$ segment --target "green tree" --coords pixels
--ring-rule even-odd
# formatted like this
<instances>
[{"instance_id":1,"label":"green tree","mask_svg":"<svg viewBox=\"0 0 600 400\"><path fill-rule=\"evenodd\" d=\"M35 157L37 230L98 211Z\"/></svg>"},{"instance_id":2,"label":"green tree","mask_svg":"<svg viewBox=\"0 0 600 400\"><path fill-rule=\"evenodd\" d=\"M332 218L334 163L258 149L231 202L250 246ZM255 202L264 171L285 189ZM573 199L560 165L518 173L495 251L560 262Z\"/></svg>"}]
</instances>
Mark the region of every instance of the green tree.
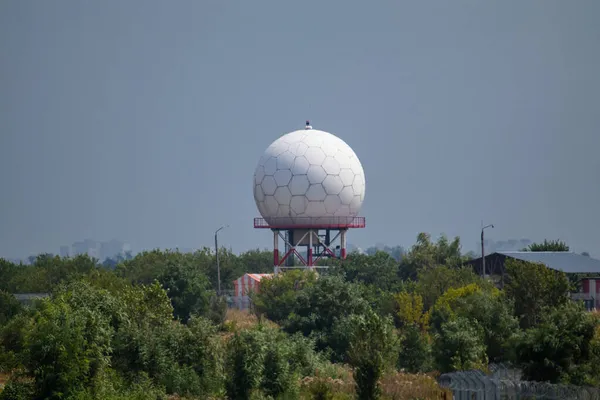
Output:
<instances>
[{"instance_id":1,"label":"green tree","mask_svg":"<svg viewBox=\"0 0 600 400\"><path fill-rule=\"evenodd\" d=\"M347 282L341 276L321 276L315 283L299 293L293 310L283 324L284 329L290 333L300 332L306 336L315 335L317 339L316 343L318 350L324 350L330 346L332 328L337 320L353 314L363 314L369 310L369 305L361 296L361 289L357 285ZM341 356L341 349L334 349L334 355Z\"/></svg>"},{"instance_id":2,"label":"green tree","mask_svg":"<svg viewBox=\"0 0 600 400\"><path fill-rule=\"evenodd\" d=\"M517 346L517 359L522 366L525 379L539 381L548 381L552 383L562 383L580 385L595 385L599 384L600 368L600 344L598 340L598 333L599 322L593 315L585 311L581 304L567 302L542 314L538 325L526 331L524 336Z\"/></svg>"},{"instance_id":3,"label":"green tree","mask_svg":"<svg viewBox=\"0 0 600 400\"><path fill-rule=\"evenodd\" d=\"M275 398L292 398L298 388L297 380L299 363L293 361L295 348L286 336L277 330L263 325L259 325L251 329L236 332L228 344L226 363L226 374L227 378L226 385L227 395L233 399L250 399L254 395L261 394Z\"/></svg>"},{"instance_id":4,"label":"green tree","mask_svg":"<svg viewBox=\"0 0 600 400\"><path fill-rule=\"evenodd\" d=\"M538 252L542 252L546 251L553 252L566 252L571 251L569 247L564 241L556 240L550 240L544 239L544 242L540 243L531 243L528 247L524 249L525 251Z\"/></svg>"},{"instance_id":5,"label":"green tree","mask_svg":"<svg viewBox=\"0 0 600 400\"><path fill-rule=\"evenodd\" d=\"M429 334L421 329L415 324L410 324L403 327L401 331L401 335L399 344L400 348L400 354L397 365L399 369L403 369L410 373L416 373L429 371L432 364L432 349Z\"/></svg>"},{"instance_id":6,"label":"green tree","mask_svg":"<svg viewBox=\"0 0 600 400\"><path fill-rule=\"evenodd\" d=\"M211 289L211 285L208 279L203 273L188 262L179 263L174 260L168 260L163 273L159 279L163 287L166 291L172 303L175 317L186 323L192 314L201 315L207 315L210 307L210 299L213 295Z\"/></svg>"},{"instance_id":7,"label":"green tree","mask_svg":"<svg viewBox=\"0 0 600 400\"><path fill-rule=\"evenodd\" d=\"M416 279L419 272L420 271L442 265L451 268L456 268L462 265L468 258L461 254L461 247L460 240L457 236L450 242L446 236L442 235L435 244L428 233L420 233L417 237L417 242L402 259L399 268L399 274L402 279Z\"/></svg>"},{"instance_id":8,"label":"green tree","mask_svg":"<svg viewBox=\"0 0 600 400\"><path fill-rule=\"evenodd\" d=\"M17 300L13 295L7 292L0 290L0 326L4 326L8 321L21 312L22 308L21 304Z\"/></svg>"},{"instance_id":9,"label":"green tree","mask_svg":"<svg viewBox=\"0 0 600 400\"><path fill-rule=\"evenodd\" d=\"M354 377L356 384L358 399L370 400L380 398L381 391L379 381L386 369L395 364L397 355L397 339L391 317L383 318L371 310L362 315L350 315L351 325L348 358L350 363L354 368Z\"/></svg>"},{"instance_id":10,"label":"green tree","mask_svg":"<svg viewBox=\"0 0 600 400\"><path fill-rule=\"evenodd\" d=\"M460 370L480 369L484 370L487 366L487 359L484 341L484 331L478 323L459 316L442 324L440 331L435 337L434 352L438 367L441 372L448 372Z\"/></svg>"},{"instance_id":11,"label":"green tree","mask_svg":"<svg viewBox=\"0 0 600 400\"><path fill-rule=\"evenodd\" d=\"M398 262L389 254L383 251L378 251L373 254L369 255L354 253L349 255L346 260L332 260L327 264L336 266L334 273L342 273L348 281L356 283L362 283L369 286L373 286L384 291L396 290L400 283L398 275Z\"/></svg>"},{"instance_id":12,"label":"green tree","mask_svg":"<svg viewBox=\"0 0 600 400\"><path fill-rule=\"evenodd\" d=\"M425 310L429 310L434 305L438 298L444 294L448 289L455 288L459 288L474 283L483 287L489 287L493 286L491 283L483 281L480 277L475 274L471 268L464 267L452 268L445 266L438 266L419 271L416 288L416 292L422 296L424 306Z\"/></svg>"},{"instance_id":13,"label":"green tree","mask_svg":"<svg viewBox=\"0 0 600 400\"><path fill-rule=\"evenodd\" d=\"M50 300L44 300L33 317L31 328L27 331L25 339L25 367L34 378L37 398L58 399L92 388L98 384L98 379L109 365L111 348L110 344L112 332L109 315L102 313L98 303L87 307L76 307L78 299L73 299L72 293L67 292Z\"/></svg>"},{"instance_id":14,"label":"green tree","mask_svg":"<svg viewBox=\"0 0 600 400\"><path fill-rule=\"evenodd\" d=\"M263 315L273 321L278 322L284 321L295 309L297 305L297 299L301 291L313 285L316 281L317 275L313 272L298 269L279 274L268 279L261 280L260 292L250 294L255 310L258 315Z\"/></svg>"},{"instance_id":15,"label":"green tree","mask_svg":"<svg viewBox=\"0 0 600 400\"><path fill-rule=\"evenodd\" d=\"M569 291L571 286L567 277L563 272L553 270L540 263L530 263L507 258L505 265L507 275L506 279L505 292L508 298L514 302L516 316L520 318L520 323L523 328L534 326L541 318L544 307L557 307L569 301Z\"/></svg>"},{"instance_id":16,"label":"green tree","mask_svg":"<svg viewBox=\"0 0 600 400\"><path fill-rule=\"evenodd\" d=\"M0 291L12 292L16 292L15 287L13 281L18 272L17 270L18 266L7 260L0 257L0 277L3 277L0 280ZM24 266L20 266L21 269Z\"/></svg>"},{"instance_id":17,"label":"green tree","mask_svg":"<svg viewBox=\"0 0 600 400\"><path fill-rule=\"evenodd\" d=\"M421 295L417 293L400 292L394 296L396 304L396 318L399 327L415 326L422 331L428 330L429 326L429 320L430 316L428 312L425 312L423 300Z\"/></svg>"},{"instance_id":18,"label":"green tree","mask_svg":"<svg viewBox=\"0 0 600 400\"><path fill-rule=\"evenodd\" d=\"M483 289L474 283L457 289L450 289L438 299L431 313L432 326L439 332L443 324L457 318L465 318L474 324L478 324L482 329L484 342L488 359L495 362L511 359L511 342L519 330L518 319L512 315L513 308L511 302L506 299L503 293L494 288Z\"/></svg>"}]
</instances>

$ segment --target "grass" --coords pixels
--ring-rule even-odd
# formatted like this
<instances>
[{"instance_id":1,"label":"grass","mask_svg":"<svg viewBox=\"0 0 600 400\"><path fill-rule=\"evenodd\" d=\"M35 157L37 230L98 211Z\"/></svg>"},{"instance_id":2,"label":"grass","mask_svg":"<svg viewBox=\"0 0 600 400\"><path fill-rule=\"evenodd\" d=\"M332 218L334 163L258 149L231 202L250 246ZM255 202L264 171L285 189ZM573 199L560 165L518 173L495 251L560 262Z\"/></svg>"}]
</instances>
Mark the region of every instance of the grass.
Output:
<instances>
[{"instance_id":1,"label":"grass","mask_svg":"<svg viewBox=\"0 0 600 400\"><path fill-rule=\"evenodd\" d=\"M380 382L383 394L385 398L390 400L411 399L431 399L452 398L451 392L440 387L434 377L428 374L411 374L400 372L396 372L385 375ZM447 397L443 397L445 393Z\"/></svg>"},{"instance_id":2,"label":"grass","mask_svg":"<svg viewBox=\"0 0 600 400\"><path fill-rule=\"evenodd\" d=\"M224 324L226 331L231 332L247 329L251 328L259 323L258 318L254 314L247 310L228 309L226 315ZM269 320L264 319L263 324L273 327L277 327L277 324Z\"/></svg>"}]
</instances>

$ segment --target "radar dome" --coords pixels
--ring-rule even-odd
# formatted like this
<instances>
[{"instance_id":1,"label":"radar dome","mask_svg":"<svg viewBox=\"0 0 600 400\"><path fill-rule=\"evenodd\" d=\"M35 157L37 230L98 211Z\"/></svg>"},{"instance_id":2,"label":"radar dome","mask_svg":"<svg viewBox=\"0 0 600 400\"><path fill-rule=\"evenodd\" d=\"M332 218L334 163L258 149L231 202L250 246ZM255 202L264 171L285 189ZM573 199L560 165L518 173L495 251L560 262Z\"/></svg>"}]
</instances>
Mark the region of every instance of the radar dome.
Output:
<instances>
[{"instance_id":1,"label":"radar dome","mask_svg":"<svg viewBox=\"0 0 600 400\"><path fill-rule=\"evenodd\" d=\"M328 132L312 129L307 123L307 127L281 136L268 147L257 165L254 176L254 196L257 207L262 216L270 225L295 224L339 224L350 223L359 212L365 196L365 178L362 166L356 154L343 140Z\"/></svg>"}]
</instances>

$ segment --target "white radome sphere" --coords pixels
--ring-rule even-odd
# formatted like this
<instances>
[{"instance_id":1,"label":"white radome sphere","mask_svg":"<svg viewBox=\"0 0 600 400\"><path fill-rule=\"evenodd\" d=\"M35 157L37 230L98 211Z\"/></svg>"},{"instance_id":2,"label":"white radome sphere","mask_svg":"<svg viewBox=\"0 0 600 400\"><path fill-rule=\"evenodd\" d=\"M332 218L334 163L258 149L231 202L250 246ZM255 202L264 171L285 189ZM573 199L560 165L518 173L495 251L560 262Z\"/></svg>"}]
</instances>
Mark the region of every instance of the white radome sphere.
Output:
<instances>
[{"instance_id":1,"label":"white radome sphere","mask_svg":"<svg viewBox=\"0 0 600 400\"><path fill-rule=\"evenodd\" d=\"M259 212L269 225L296 224L337 224L350 223L359 212L365 197L365 178L362 166L354 151L341 139L330 133L318 130L306 129L292 132L281 136L268 147L260 160L254 174L254 197Z\"/></svg>"}]
</instances>

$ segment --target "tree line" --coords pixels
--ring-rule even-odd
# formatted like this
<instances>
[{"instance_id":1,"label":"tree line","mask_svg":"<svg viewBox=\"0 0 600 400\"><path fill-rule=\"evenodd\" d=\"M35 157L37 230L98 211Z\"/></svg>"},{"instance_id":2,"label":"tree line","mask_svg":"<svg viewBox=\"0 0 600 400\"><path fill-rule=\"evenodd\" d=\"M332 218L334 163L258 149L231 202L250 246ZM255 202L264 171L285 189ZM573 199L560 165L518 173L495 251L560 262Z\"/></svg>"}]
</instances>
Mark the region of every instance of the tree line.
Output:
<instances>
[{"instance_id":1,"label":"tree line","mask_svg":"<svg viewBox=\"0 0 600 400\"><path fill-rule=\"evenodd\" d=\"M193 253L153 250L107 267L86 256L67 258L40 254L31 265L18 265L0 259L0 386L0 399L146 399L150 398L229 399L375 399L438 398L444 391L434 380L440 373L475 369L487 371L491 363L503 363L522 369L524 379L579 385L600 386L600 318L569 297L576 281L563 273L538 264L507 260L504 289L500 290L489 280L484 280L465 264L469 257L461 252L460 238L434 240L423 232L399 261L390 253L350 254L346 260L329 260L327 270L319 274L294 269L261 282L260 292L251 294L252 310L247 313L228 310L224 298L216 295L217 279L214 252L204 249ZM237 255L220 248L222 287L231 288L234 280L246 272L272 272L272 253L255 250ZM17 301L12 293L50 293L49 297L25 305ZM559 248L554 241L531 245L531 252Z\"/></svg>"}]
</instances>

